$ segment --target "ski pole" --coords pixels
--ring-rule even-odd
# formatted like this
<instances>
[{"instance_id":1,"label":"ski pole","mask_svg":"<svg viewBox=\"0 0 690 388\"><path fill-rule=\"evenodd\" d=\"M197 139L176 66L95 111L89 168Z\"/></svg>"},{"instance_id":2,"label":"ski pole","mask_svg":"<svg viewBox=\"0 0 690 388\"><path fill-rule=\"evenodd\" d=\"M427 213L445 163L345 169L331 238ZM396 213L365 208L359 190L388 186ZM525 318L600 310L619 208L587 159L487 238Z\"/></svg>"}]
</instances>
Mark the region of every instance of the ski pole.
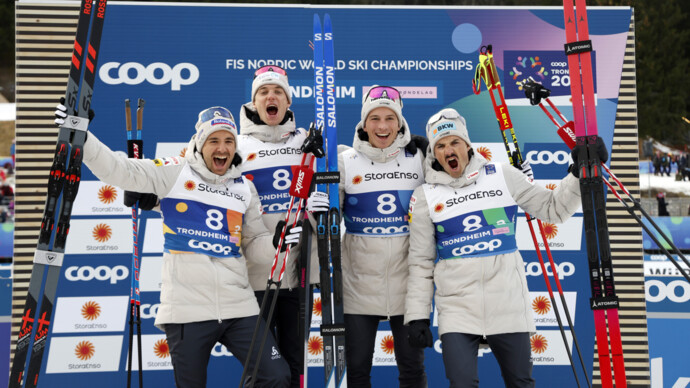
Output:
<instances>
[{"instance_id":1,"label":"ski pole","mask_svg":"<svg viewBox=\"0 0 690 388\"><path fill-rule=\"evenodd\" d=\"M643 208L640 203L627 189L623 184L605 164L601 162L601 167L618 186L621 190L634 205L630 206L619 194L612 184L606 180L603 181L610 191L618 200L625 209L647 233L660 249L669 259L673 265L677 268L686 279L690 283L690 275L680 266L675 258L671 254L654 235L635 212L636 209L641 213L670 247L674 253L680 257L690 269L690 263L686 257L667 235L661 229L647 212ZM521 84L526 95L532 105L538 105L554 124L558 128L557 133L570 150L575 146L574 121L568 121L565 117L549 98L551 91L535 81L531 77ZM546 102L563 123L558 122L541 101L542 99Z\"/></svg>"},{"instance_id":2,"label":"ski pole","mask_svg":"<svg viewBox=\"0 0 690 388\"><path fill-rule=\"evenodd\" d=\"M490 95L503 140L510 162L514 167L521 168L524 161L519 146L518 142L503 93L493 57L492 45L481 47L479 62L472 85L475 95L480 93L481 80L483 80ZM535 219L525 212L527 221L540 264L544 273L545 282L550 295L561 333L577 385L580 386L579 379L561 321L559 312L554 299L549 279L546 274L545 267L532 222ZM553 259L541 221L537 220L539 230L543 240L545 249L558 287L560 296L578 354L582 368L586 378L587 384L591 387L577 338L558 277ZM510 131L512 142L512 147L507 138L506 131ZM499 104L493 92L498 91Z\"/></svg>"},{"instance_id":3,"label":"ski pole","mask_svg":"<svg viewBox=\"0 0 690 388\"><path fill-rule=\"evenodd\" d=\"M297 223L303 220L303 209L308 196L311 183L313 155L304 152L301 164L294 172L290 193L291 197L273 262L260 308L260 312L256 323L240 382L240 388L244 386L259 332L264 313L268 304L268 314L255 360L253 370L250 376L249 388L254 386L264 345L270 330L270 324L274 311L287 262L291 249L291 244L286 247L277 281L274 278L291 215L297 198L298 204L291 227L295 227Z\"/></svg>"}]
</instances>

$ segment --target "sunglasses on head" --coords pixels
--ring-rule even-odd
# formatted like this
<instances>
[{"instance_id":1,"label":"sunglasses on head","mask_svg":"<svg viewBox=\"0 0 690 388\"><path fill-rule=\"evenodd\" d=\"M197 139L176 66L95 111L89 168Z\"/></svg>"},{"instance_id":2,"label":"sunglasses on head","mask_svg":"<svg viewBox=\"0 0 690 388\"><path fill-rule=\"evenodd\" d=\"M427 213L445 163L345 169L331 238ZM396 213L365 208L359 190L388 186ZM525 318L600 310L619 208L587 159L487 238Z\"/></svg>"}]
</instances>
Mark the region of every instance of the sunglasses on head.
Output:
<instances>
[{"instance_id":1,"label":"sunglasses on head","mask_svg":"<svg viewBox=\"0 0 690 388\"><path fill-rule=\"evenodd\" d=\"M431 128L433 125L442 120L452 120L461 119L460 115L457 111L450 109L445 109L431 116L427 123L427 129Z\"/></svg>"},{"instance_id":2,"label":"sunglasses on head","mask_svg":"<svg viewBox=\"0 0 690 388\"><path fill-rule=\"evenodd\" d=\"M256 70L254 74L254 78L264 73L271 72L273 72L284 76L288 76L287 75L286 71L282 68L278 66L272 65L266 65Z\"/></svg>"},{"instance_id":3,"label":"sunglasses on head","mask_svg":"<svg viewBox=\"0 0 690 388\"><path fill-rule=\"evenodd\" d=\"M401 102L401 95L399 91L393 87L387 86L377 86L370 88L365 97L365 102L368 98L375 99L383 98L402 103Z\"/></svg>"}]
</instances>

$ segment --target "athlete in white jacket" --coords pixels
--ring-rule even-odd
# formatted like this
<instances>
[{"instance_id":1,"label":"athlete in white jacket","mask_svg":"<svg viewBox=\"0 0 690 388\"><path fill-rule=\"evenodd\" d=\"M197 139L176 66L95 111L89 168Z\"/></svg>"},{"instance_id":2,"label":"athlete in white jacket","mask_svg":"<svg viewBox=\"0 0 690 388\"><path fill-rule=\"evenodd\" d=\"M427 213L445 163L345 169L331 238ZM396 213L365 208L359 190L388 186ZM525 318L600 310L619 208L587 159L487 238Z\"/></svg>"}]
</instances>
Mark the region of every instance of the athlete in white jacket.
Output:
<instances>
[{"instance_id":1,"label":"athlete in white jacket","mask_svg":"<svg viewBox=\"0 0 690 388\"><path fill-rule=\"evenodd\" d=\"M407 123L402 113L402 99L399 91L393 87L373 85L362 100L361 120L356 127L352 148L346 147L339 153L340 199L346 231L342 244L343 295L345 315L347 382L350 387L371 387L370 377L378 327L381 320L389 321L395 344L394 351L399 374L399 386L406 388L423 388L427 386L423 349L411 347L408 342L408 327L403 324L404 306L408 273L407 260L409 229L407 217L408 204L413 190L424 182L423 169L423 152L427 145L423 136L413 140ZM416 145L421 139L424 148L417 149Z\"/></svg>"},{"instance_id":2,"label":"athlete in white jacket","mask_svg":"<svg viewBox=\"0 0 690 388\"><path fill-rule=\"evenodd\" d=\"M226 108L214 107L200 112L195 134L191 139L184 156L158 159L128 159L125 154L112 151L90 133L84 146L84 162L99 179L127 190L155 194L159 197L165 237L162 272L161 301L154 324L165 331L178 387L205 387L208 359L216 342L223 343L243 364L246 359L259 310L253 291L249 285L246 261L271 262L275 251L272 243L273 237L261 220L260 201L253 184L241 176L237 165L242 161L236 153L237 130L233 117ZM259 364L259 372L255 385L265 387L288 387L289 369L276 347L274 339L269 336Z\"/></svg>"},{"instance_id":3,"label":"athlete in white jacket","mask_svg":"<svg viewBox=\"0 0 690 388\"><path fill-rule=\"evenodd\" d=\"M425 163L425 184L416 189L410 202L410 239L408 288L405 310L405 322L410 325L410 343L416 346L431 346L433 341L428 327L435 287L435 298L446 373L452 387L478 387L477 356L480 339L485 338L497 358L507 387L533 387L530 341L530 333L536 330L531 312L524 263L518 250L515 238L517 207L544 221L562 223L576 211L580 203L578 179L569 173L553 191L534 184L532 179L509 165L489 163L472 150L464 118L453 109L445 109L430 117L426 129L430 147Z\"/></svg>"},{"instance_id":4,"label":"athlete in white jacket","mask_svg":"<svg viewBox=\"0 0 690 388\"><path fill-rule=\"evenodd\" d=\"M243 162L239 167L243 176L254 183L262 204L262 218L268 230L274 230L280 222L284 221L290 200L289 190L293 174L290 166L300 165L303 155L301 149L308 133L302 128L297 128L293 112L289 108L292 100L286 71L278 66L269 65L256 69L252 86L252 100L241 107L240 114L240 129L239 141L242 145ZM303 365L303 351L299 333L299 296L297 266L300 250L292 249L272 318L269 324L277 340L281 353L288 363L291 371L291 387L299 388ZM248 262L248 270L250 285L255 291L259 304L263 299L271 266L270 262ZM312 283L318 282L318 259L316 255L316 242L312 246L311 275ZM277 270L273 280L278 278ZM263 318L267 319L268 309Z\"/></svg>"}]
</instances>

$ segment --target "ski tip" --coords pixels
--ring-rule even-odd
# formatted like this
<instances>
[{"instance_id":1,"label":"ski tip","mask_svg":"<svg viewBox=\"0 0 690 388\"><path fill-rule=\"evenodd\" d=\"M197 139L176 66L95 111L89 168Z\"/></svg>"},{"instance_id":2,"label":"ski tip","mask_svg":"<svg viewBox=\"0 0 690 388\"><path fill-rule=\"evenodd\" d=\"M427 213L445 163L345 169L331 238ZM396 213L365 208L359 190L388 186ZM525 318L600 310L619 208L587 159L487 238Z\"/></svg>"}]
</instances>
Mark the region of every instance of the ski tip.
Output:
<instances>
[{"instance_id":1,"label":"ski tip","mask_svg":"<svg viewBox=\"0 0 690 388\"><path fill-rule=\"evenodd\" d=\"M320 16L316 13L315 12L313 19L315 26L318 23L320 26Z\"/></svg>"}]
</instances>

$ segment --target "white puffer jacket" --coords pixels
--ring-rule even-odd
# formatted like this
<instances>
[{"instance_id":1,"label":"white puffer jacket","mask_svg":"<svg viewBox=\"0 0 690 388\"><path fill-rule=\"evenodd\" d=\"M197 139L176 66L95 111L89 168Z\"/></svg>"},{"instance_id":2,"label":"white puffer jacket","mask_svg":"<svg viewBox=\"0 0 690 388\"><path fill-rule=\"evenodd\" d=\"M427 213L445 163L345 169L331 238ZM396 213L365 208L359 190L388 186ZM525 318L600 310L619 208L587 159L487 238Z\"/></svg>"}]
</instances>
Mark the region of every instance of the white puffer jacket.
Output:
<instances>
[{"instance_id":1,"label":"white puffer jacket","mask_svg":"<svg viewBox=\"0 0 690 388\"><path fill-rule=\"evenodd\" d=\"M258 114L250 101L243 105L240 112L240 128L239 143L244 145L241 151L244 161L239 167L243 175L252 168L252 161L247 161L248 153L246 149L247 140L251 137L254 142L263 142L266 149L288 148L292 144L301 146L307 134L303 128L296 128L294 117L291 111L288 111L288 120L282 124L271 126L258 122ZM271 268L272 262L249 261L247 264L249 273L249 280L253 289L257 291L264 291L266 287ZM297 261L299 257L300 250L298 246L291 248L290 254L281 287L281 289L298 287ZM312 250L310 265L310 282L314 284L319 282L319 266L317 252L316 235L312 234ZM276 213L266 213L262 215L263 221L269 231L274 232L278 222L285 219L285 211ZM274 280L277 280L281 261L274 275ZM301 155L301 151L298 147L293 153ZM257 178L257 172L253 171L252 175ZM284 252L278 259L283 260ZM294 214L290 219L290 224L294 219ZM293 211L297 209L296 201ZM265 194L259 191L260 196ZM255 152L259 150L251 150Z\"/></svg>"},{"instance_id":2,"label":"white puffer jacket","mask_svg":"<svg viewBox=\"0 0 690 388\"><path fill-rule=\"evenodd\" d=\"M343 239L342 254L344 309L347 314L375 315L390 317L404 314L404 307L408 274L407 259L409 235L398 236L372 237L346 232ZM399 133L392 145L384 149L375 148L367 141L361 140L357 134L362 125L360 121L355 131L352 150L347 147L339 148L339 169L341 173L340 191L341 209L346 209L342 206L345 196L345 181L348 175L343 156L363 158L382 171L385 164L394 163L398 156L405 153L404 147L412 140L407 122L403 122L404 133ZM423 160L422 151L418 149L416 159Z\"/></svg>"},{"instance_id":3,"label":"white puffer jacket","mask_svg":"<svg viewBox=\"0 0 690 388\"><path fill-rule=\"evenodd\" d=\"M161 303L154 323L160 328L167 323L182 323L236 318L257 315L260 310L248 280L246 259L265 263L272 261L274 250L272 244L273 233L269 232L262 221L258 196L252 183L245 179L244 189L249 188L250 196L247 200L248 204L242 220L240 257L221 258L197 253L163 253ZM230 192L236 179L241 177L239 170L232 166L225 175L220 176L209 171L196 148L194 138L190 141L184 158L170 158L166 160L128 159L124 153L113 152L90 132L84 148L84 162L98 178L104 182L131 191L154 193L162 199L172 192L180 174L189 166L200 181L212 187ZM191 216L205 217L204 213Z\"/></svg>"},{"instance_id":4,"label":"white puffer jacket","mask_svg":"<svg viewBox=\"0 0 690 388\"><path fill-rule=\"evenodd\" d=\"M430 318L434 293L439 322L439 335L450 332L484 335L519 332L535 332L535 327L532 316L523 260L518 250L509 253L489 256L440 260L436 263L437 253L435 226L432 221L424 187L433 190L433 185L459 189L474 184L480 180L499 179L504 176L505 185L517 205L533 216L548 222L562 223L578 209L580 202L578 179L569 173L553 191L534 184L521 172L509 165L501 165L502 174L487 175L483 173L486 160L477 154L471 158L461 177L454 179L443 171L434 170L431 165L435 159L427 153L425 164L425 179L428 184L415 189L411 203L410 240L408 289L405 308L405 322Z\"/></svg>"}]
</instances>

